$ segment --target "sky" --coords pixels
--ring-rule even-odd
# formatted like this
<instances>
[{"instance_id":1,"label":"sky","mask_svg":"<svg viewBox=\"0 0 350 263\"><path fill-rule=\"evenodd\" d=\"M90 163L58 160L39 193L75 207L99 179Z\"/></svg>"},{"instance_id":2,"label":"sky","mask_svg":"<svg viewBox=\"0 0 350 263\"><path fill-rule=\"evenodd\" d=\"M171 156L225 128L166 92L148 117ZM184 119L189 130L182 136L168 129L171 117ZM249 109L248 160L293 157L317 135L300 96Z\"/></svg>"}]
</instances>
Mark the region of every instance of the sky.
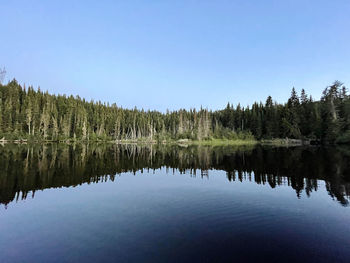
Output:
<instances>
[{"instance_id":1,"label":"sky","mask_svg":"<svg viewBox=\"0 0 350 263\"><path fill-rule=\"evenodd\" d=\"M322 90L337 79L350 86L350 0L281 0L181 1L154 0L134 1L40 1L0 0L1 31L0 36L0 67L6 67L6 81L16 78L20 84L32 85L55 94L71 94L90 99L113 103L126 108L139 108L159 110L202 107L214 110L224 108L228 102L245 106L257 101L265 101L270 94L274 100L283 103L288 99L293 86L298 92L303 88L316 99L320 97Z\"/></svg>"}]
</instances>

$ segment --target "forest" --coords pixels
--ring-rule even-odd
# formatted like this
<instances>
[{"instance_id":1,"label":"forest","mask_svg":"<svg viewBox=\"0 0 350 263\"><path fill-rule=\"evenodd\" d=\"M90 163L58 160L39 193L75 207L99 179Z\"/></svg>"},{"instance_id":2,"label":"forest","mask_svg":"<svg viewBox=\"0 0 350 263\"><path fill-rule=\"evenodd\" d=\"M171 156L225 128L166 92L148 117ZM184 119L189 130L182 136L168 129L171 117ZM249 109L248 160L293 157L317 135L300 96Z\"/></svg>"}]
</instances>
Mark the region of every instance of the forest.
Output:
<instances>
[{"instance_id":1,"label":"forest","mask_svg":"<svg viewBox=\"0 0 350 263\"><path fill-rule=\"evenodd\" d=\"M217 139L234 140L266 140L280 138L315 140L323 144L350 143L350 97L345 86L341 82L337 81L324 89L320 100L316 101L303 90L299 93L293 88L287 102L283 104L278 103L268 96L265 102L257 102L250 106L245 107L228 103L224 109L213 111L206 109L183 109L163 112L138 109L127 109L120 107L116 104L103 103L99 101L87 101L83 98L63 95L53 95L30 86L21 85L14 79L6 84L0 84L0 140L67 141L149 141L160 142L184 139L196 141Z\"/></svg>"}]
</instances>

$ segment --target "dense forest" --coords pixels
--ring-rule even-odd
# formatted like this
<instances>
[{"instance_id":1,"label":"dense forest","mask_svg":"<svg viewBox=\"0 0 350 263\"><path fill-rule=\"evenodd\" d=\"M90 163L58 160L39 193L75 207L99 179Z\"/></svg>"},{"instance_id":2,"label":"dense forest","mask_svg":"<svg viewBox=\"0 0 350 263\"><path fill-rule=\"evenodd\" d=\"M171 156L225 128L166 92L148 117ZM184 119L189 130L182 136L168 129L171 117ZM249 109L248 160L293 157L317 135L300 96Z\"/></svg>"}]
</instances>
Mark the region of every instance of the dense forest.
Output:
<instances>
[{"instance_id":1,"label":"dense forest","mask_svg":"<svg viewBox=\"0 0 350 263\"><path fill-rule=\"evenodd\" d=\"M187 110L183 109L162 113L158 111L148 111L137 109L125 109L114 104L88 101L78 96L53 95L31 87L21 86L15 79L5 85L0 85L0 139L7 140L50 140L54 141L75 140L95 141L100 140L145 140L158 141L183 139L198 140L223 139L266 139L281 138L310 139L317 140L323 143L350 143L350 98L345 87L341 82L337 81L325 89L320 100L315 102L303 89L299 96L293 87L289 100L284 104L276 103L270 95L264 103L260 102L244 108L239 104L235 106L229 103L223 110L212 111L202 108L198 110L194 109Z\"/></svg>"}]
</instances>

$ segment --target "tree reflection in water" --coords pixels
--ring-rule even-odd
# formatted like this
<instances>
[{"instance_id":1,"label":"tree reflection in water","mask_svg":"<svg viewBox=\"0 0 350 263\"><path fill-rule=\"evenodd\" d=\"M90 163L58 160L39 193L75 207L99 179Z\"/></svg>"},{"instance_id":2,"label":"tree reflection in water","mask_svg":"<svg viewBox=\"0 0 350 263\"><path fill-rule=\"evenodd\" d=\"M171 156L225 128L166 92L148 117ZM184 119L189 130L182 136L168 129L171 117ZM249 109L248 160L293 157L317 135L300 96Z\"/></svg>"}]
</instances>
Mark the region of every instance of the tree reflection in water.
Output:
<instances>
[{"instance_id":1,"label":"tree reflection in water","mask_svg":"<svg viewBox=\"0 0 350 263\"><path fill-rule=\"evenodd\" d=\"M349 205L350 193L350 150L345 148L295 147L214 147L192 146L185 147L164 145L156 145L142 146L138 145L90 144L75 144L71 145L59 144L29 145L7 145L0 147L0 203L7 205L14 200L25 199L30 195L34 197L35 191L50 188L76 186L85 183L97 183L109 180L114 181L115 177L125 172L131 172L140 175L145 171L166 168L167 174L171 168L173 172L187 173L195 177L198 173L204 177L209 177L212 169L226 171L228 181L253 181L258 184L268 184L273 188L280 185L287 185L295 190L298 198L303 190L308 196L318 189L318 180L323 180L330 196L344 206Z\"/></svg>"}]
</instances>

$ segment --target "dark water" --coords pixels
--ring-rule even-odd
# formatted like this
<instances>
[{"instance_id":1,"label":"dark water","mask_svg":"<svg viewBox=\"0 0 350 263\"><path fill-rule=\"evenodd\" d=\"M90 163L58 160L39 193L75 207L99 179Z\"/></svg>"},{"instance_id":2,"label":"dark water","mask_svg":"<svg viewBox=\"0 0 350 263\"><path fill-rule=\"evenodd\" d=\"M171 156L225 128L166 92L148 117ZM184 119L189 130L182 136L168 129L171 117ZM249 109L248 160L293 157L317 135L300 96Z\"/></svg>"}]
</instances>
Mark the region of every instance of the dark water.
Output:
<instances>
[{"instance_id":1,"label":"dark water","mask_svg":"<svg viewBox=\"0 0 350 263\"><path fill-rule=\"evenodd\" d=\"M227 147L199 147L155 146L150 147L103 145L38 145L34 146L16 145L6 145L0 148L0 262L350 262L350 150L345 148L296 147L292 148L252 147L237 148Z\"/></svg>"}]
</instances>

